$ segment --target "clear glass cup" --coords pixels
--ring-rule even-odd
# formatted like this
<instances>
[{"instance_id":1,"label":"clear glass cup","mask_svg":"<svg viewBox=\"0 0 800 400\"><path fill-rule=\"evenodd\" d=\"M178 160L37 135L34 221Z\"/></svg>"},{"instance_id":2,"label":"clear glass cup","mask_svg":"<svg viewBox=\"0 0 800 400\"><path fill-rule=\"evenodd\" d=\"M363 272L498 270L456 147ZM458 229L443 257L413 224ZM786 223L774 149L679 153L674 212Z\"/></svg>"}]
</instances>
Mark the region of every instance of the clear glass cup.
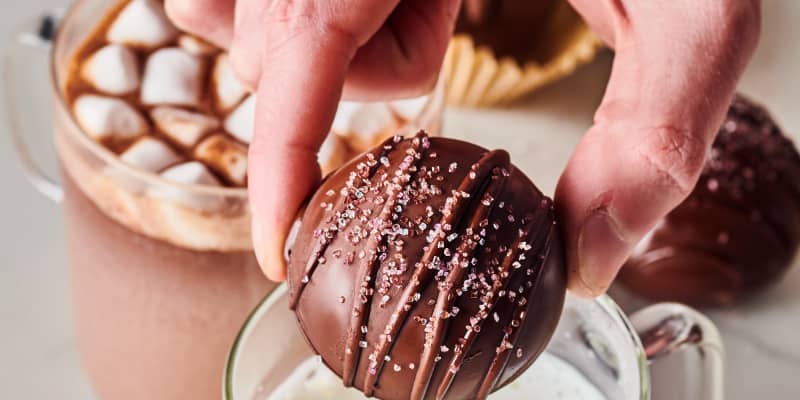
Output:
<instances>
[{"instance_id":1,"label":"clear glass cup","mask_svg":"<svg viewBox=\"0 0 800 400\"><path fill-rule=\"evenodd\" d=\"M123 163L114 154L88 137L79 127L67 105L63 90L72 55L109 10L120 3L116 0L78 0L64 13L49 13L22 26L8 43L5 64L6 92L11 133L26 174L41 193L63 205L76 339L82 363L99 399L218 399L227 351L248 314L274 286L262 276L253 253L250 236L250 211L246 189L211 187L173 183ZM403 128L404 132L425 128L437 133L441 126L442 88L439 84L418 117ZM49 141L55 138L55 155ZM48 33L56 32L51 42Z\"/></svg>"},{"instance_id":2,"label":"clear glass cup","mask_svg":"<svg viewBox=\"0 0 800 400\"><path fill-rule=\"evenodd\" d=\"M527 399L552 400L557 388L585 387L584 393L594 393L607 400L674 400L723 400L722 373L723 348L717 330L707 318L686 306L670 303L658 304L645 309L628 318L609 297L586 299L568 295L560 324L544 354L520 379L536 382L525 395ZM294 369L314 356L298 330L295 318L289 309L286 288L282 285L274 291L255 309L241 330L230 352L224 378L224 400L266 400L291 374ZM553 380L547 368L569 369L575 373L565 373ZM558 397L568 399L589 399L585 397ZM539 380L546 375L552 379Z\"/></svg>"}]
</instances>

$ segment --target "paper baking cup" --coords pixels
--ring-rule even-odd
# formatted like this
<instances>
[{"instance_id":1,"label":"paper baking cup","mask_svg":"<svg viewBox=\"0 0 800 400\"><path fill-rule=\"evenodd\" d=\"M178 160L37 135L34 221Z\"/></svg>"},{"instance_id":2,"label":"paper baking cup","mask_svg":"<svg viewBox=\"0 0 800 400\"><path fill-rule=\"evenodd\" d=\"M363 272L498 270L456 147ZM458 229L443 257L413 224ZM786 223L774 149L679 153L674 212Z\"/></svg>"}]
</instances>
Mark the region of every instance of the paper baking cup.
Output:
<instances>
[{"instance_id":1,"label":"paper baking cup","mask_svg":"<svg viewBox=\"0 0 800 400\"><path fill-rule=\"evenodd\" d=\"M602 46L601 42L590 30L577 13L563 1L548 19L548 26L542 37L553 42L554 56L542 64L531 62L521 66L516 60L509 57L498 59L490 48L481 46L476 47L470 35L464 34L455 35L448 48L442 72L446 75L447 91L446 101L449 105L473 107L487 107L511 102L529 94L541 87L573 73L579 66L591 61Z\"/></svg>"}]
</instances>

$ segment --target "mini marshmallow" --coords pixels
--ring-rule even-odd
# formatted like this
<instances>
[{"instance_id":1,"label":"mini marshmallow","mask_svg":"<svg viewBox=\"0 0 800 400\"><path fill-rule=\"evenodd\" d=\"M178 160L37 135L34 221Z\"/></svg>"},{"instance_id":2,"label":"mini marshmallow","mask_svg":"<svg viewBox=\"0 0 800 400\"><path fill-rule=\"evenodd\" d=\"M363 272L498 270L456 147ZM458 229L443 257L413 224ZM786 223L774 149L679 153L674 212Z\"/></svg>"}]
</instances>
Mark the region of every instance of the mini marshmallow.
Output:
<instances>
[{"instance_id":1,"label":"mini marshmallow","mask_svg":"<svg viewBox=\"0 0 800 400\"><path fill-rule=\"evenodd\" d=\"M243 142L249 144L251 141L255 125L256 100L254 95L250 95L229 115L225 122L225 129L234 136Z\"/></svg>"},{"instance_id":2,"label":"mini marshmallow","mask_svg":"<svg viewBox=\"0 0 800 400\"><path fill-rule=\"evenodd\" d=\"M318 161L322 171L323 177L338 168L346 162L351 156L349 147L343 138L334 134L330 134L322 144L318 153Z\"/></svg>"},{"instance_id":3,"label":"mini marshmallow","mask_svg":"<svg viewBox=\"0 0 800 400\"><path fill-rule=\"evenodd\" d=\"M154 0L133 0L122 10L110 27L107 34L107 39L113 43L125 44L150 49L160 46L174 39L179 33L169 20L160 1Z\"/></svg>"},{"instance_id":4,"label":"mini marshmallow","mask_svg":"<svg viewBox=\"0 0 800 400\"><path fill-rule=\"evenodd\" d=\"M406 121L411 121L418 118L429 101L431 97L427 96L419 96L421 97L393 101L389 104L391 108L395 113Z\"/></svg>"},{"instance_id":5,"label":"mini marshmallow","mask_svg":"<svg viewBox=\"0 0 800 400\"><path fill-rule=\"evenodd\" d=\"M162 141L148 136L139 139L120 155L120 159L128 164L147 171L155 172L180 161L181 157L176 154L169 146Z\"/></svg>"},{"instance_id":6,"label":"mini marshmallow","mask_svg":"<svg viewBox=\"0 0 800 400\"><path fill-rule=\"evenodd\" d=\"M103 47L86 60L81 70L81 76L99 90L106 93L117 95L123 95L134 91L139 88L140 80L138 61L134 52L125 46L114 44Z\"/></svg>"},{"instance_id":7,"label":"mini marshmallow","mask_svg":"<svg viewBox=\"0 0 800 400\"><path fill-rule=\"evenodd\" d=\"M336 133L345 136L350 132L350 122L354 115L356 115L366 103L346 101L341 101L338 106L332 125L332 130Z\"/></svg>"},{"instance_id":8,"label":"mini marshmallow","mask_svg":"<svg viewBox=\"0 0 800 400\"><path fill-rule=\"evenodd\" d=\"M205 139L199 143L194 152L195 158L205 164L237 186L244 186L246 182L247 170L247 147L237 142L223 134L215 134Z\"/></svg>"},{"instance_id":9,"label":"mini marshmallow","mask_svg":"<svg viewBox=\"0 0 800 400\"><path fill-rule=\"evenodd\" d=\"M388 106L383 103L362 103L345 101L340 103L333 124L332 129L335 133L348 139L350 144L358 151L364 151L380 143L380 141L395 133L399 126L399 122Z\"/></svg>"},{"instance_id":10,"label":"mini marshmallow","mask_svg":"<svg viewBox=\"0 0 800 400\"><path fill-rule=\"evenodd\" d=\"M212 78L216 94L216 102L217 108L223 111L227 111L236 106L248 92L246 88L235 75L234 71L230 63L229 55L223 53L217 57L215 66L213 72Z\"/></svg>"},{"instance_id":11,"label":"mini marshmallow","mask_svg":"<svg viewBox=\"0 0 800 400\"><path fill-rule=\"evenodd\" d=\"M86 133L95 140L110 138L121 140L132 139L147 132L149 128L146 121L137 110L121 99L95 95L82 95L75 101L73 111L79 124Z\"/></svg>"},{"instance_id":12,"label":"mini marshmallow","mask_svg":"<svg viewBox=\"0 0 800 400\"><path fill-rule=\"evenodd\" d=\"M171 185L157 185L150 188L150 195L157 198L170 200L171 204L161 203L162 221L170 222L166 225L177 229L181 224L182 218L170 218L175 216L173 207L179 205L193 209L197 209L205 211L210 211L224 206L224 199L203 193L196 193L183 187ZM203 163L195 161L191 161L176 165L165 170L160 175L166 180L177 183L210 186L221 186L220 182Z\"/></svg>"},{"instance_id":13,"label":"mini marshmallow","mask_svg":"<svg viewBox=\"0 0 800 400\"><path fill-rule=\"evenodd\" d=\"M196 106L199 102L201 87L202 60L180 48L164 48L153 53L147 61L141 91L141 100L144 104L153 105L173 105Z\"/></svg>"},{"instance_id":14,"label":"mini marshmallow","mask_svg":"<svg viewBox=\"0 0 800 400\"><path fill-rule=\"evenodd\" d=\"M208 169L205 165L197 161L192 161L173 166L165 170L160 175L167 180L179 183L201 185L220 186L220 182Z\"/></svg>"},{"instance_id":15,"label":"mini marshmallow","mask_svg":"<svg viewBox=\"0 0 800 400\"><path fill-rule=\"evenodd\" d=\"M219 50L215 46L195 36L187 34L182 34L178 40L178 46L190 53L197 56L208 56Z\"/></svg>"},{"instance_id":16,"label":"mini marshmallow","mask_svg":"<svg viewBox=\"0 0 800 400\"><path fill-rule=\"evenodd\" d=\"M184 147L191 147L195 145L201 137L210 132L219 128L220 124L219 120L215 117L199 113L191 112L183 109L163 106L154 109L149 113L157 128L165 134L170 137L170 139Z\"/></svg>"}]
</instances>

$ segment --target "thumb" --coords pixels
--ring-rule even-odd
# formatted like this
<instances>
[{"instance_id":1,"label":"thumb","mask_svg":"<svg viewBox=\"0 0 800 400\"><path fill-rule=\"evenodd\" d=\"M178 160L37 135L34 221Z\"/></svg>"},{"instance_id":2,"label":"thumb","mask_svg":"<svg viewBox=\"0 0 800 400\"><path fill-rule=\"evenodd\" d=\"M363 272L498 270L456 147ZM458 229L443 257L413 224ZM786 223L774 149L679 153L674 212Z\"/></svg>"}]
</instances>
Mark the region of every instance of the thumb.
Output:
<instances>
[{"instance_id":1,"label":"thumb","mask_svg":"<svg viewBox=\"0 0 800 400\"><path fill-rule=\"evenodd\" d=\"M732 97L736 83L755 46L759 25L758 12L740 2L700 2L679 0L671 3L626 2L627 6L617 18L615 45L617 50L611 78L603 101L595 117L595 123L580 143L559 182L556 197L565 231L570 269L570 289L582 295L600 295L608 288L633 247L662 217L681 202L691 192L701 171L708 150ZM653 25L642 21L660 21Z\"/></svg>"}]
</instances>

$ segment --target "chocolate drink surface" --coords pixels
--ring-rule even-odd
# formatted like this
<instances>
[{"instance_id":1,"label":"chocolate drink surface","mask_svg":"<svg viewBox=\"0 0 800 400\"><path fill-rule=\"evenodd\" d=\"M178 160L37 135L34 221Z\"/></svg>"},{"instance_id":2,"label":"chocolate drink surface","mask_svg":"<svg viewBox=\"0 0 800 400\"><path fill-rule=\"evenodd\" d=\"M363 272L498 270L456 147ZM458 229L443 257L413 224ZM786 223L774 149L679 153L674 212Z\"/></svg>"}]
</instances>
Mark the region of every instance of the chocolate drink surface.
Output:
<instances>
[{"instance_id":1,"label":"chocolate drink surface","mask_svg":"<svg viewBox=\"0 0 800 400\"><path fill-rule=\"evenodd\" d=\"M657 301L678 301L699 306L725 305L762 290L779 279L789 268L800 245L800 156L791 141L786 138L766 110L742 96L738 96L731 105L697 185L685 201L665 217L637 248L620 274L620 282L638 295Z\"/></svg>"},{"instance_id":2,"label":"chocolate drink surface","mask_svg":"<svg viewBox=\"0 0 800 400\"><path fill-rule=\"evenodd\" d=\"M308 341L330 369L342 378L345 385L357 387L367 395L383 399L481 399L518 377L543 351L559 320L566 289L566 271L560 233L554 219L553 204L513 165L505 151L490 151L469 143L451 139L429 138L422 133L411 139L393 138L329 176L308 204L290 256L289 277L291 304Z\"/></svg>"}]
</instances>

